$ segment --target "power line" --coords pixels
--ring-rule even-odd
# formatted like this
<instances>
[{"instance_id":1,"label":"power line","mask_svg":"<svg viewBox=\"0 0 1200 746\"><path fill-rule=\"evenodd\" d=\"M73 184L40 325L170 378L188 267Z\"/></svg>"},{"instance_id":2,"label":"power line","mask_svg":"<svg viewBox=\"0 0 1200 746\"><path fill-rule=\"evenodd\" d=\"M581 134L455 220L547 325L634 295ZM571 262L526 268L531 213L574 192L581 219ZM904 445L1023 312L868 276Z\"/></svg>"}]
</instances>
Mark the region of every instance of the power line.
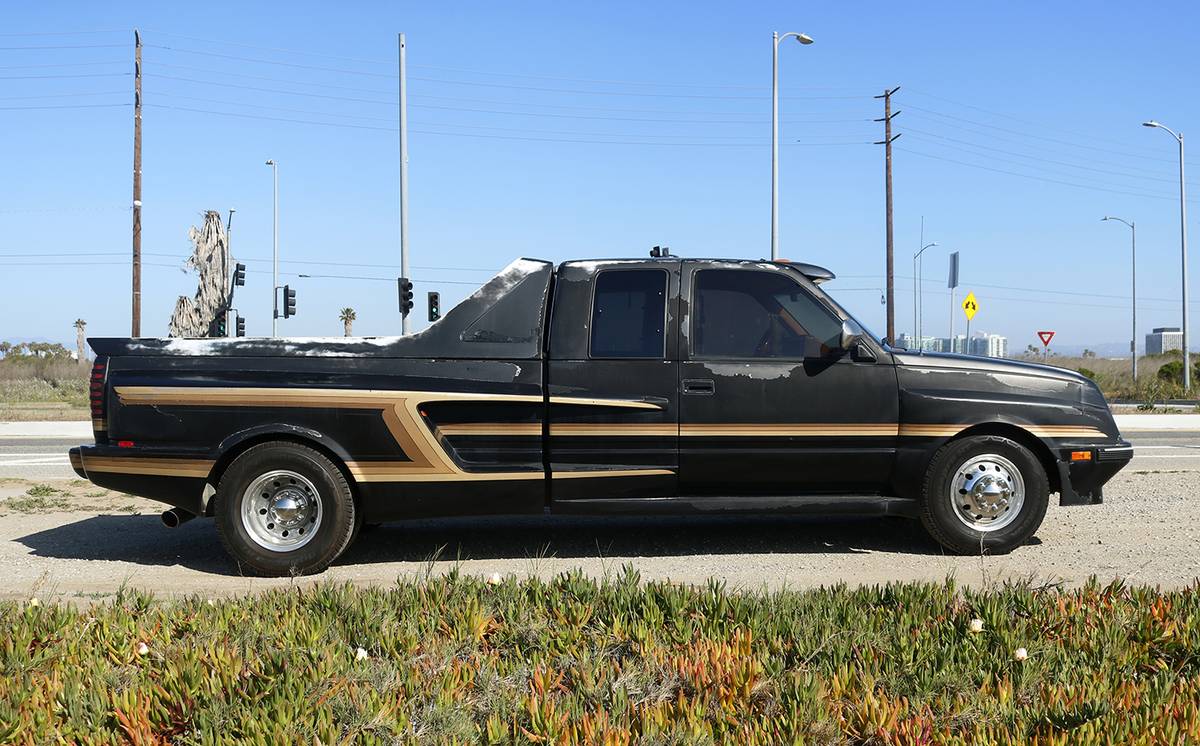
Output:
<instances>
[{"instance_id":1,"label":"power line","mask_svg":"<svg viewBox=\"0 0 1200 746\"><path fill-rule=\"evenodd\" d=\"M69 63L50 63L0 66L0 70L13 69L57 68L68 67L90 67L100 65L129 64L127 60L116 60L114 61L100 61Z\"/></svg>"},{"instance_id":2,"label":"power line","mask_svg":"<svg viewBox=\"0 0 1200 746\"><path fill-rule=\"evenodd\" d=\"M1093 146L1056 138L1048 137L1006 128L944 113L910 104L907 108L936 116L1021 136L1068 146L1140 159L1158 161L1166 163L1178 163L1173 159L1163 158Z\"/></svg>"},{"instance_id":3,"label":"power line","mask_svg":"<svg viewBox=\"0 0 1200 746\"><path fill-rule=\"evenodd\" d=\"M110 95L127 95L128 91L120 90L122 91L104 91L55 94L45 94L21 96L6 96L0 97L0 100L29 100L53 98L74 98L87 96Z\"/></svg>"},{"instance_id":4,"label":"power line","mask_svg":"<svg viewBox=\"0 0 1200 746\"><path fill-rule=\"evenodd\" d=\"M1061 161L988 146L969 141L962 140L917 129L907 128L907 132L916 133L919 139L924 140L926 136L949 142L958 143L973 148L994 152L1043 163L1047 163L1109 175L1175 184L1179 183L1176 179L1144 175L1123 171L1114 171L1096 168L1066 161ZM968 152L973 152L964 148L955 148Z\"/></svg>"},{"instance_id":5,"label":"power line","mask_svg":"<svg viewBox=\"0 0 1200 746\"><path fill-rule=\"evenodd\" d=\"M573 143L580 144L645 145L691 146L700 147L765 147L768 143L659 142L649 142L625 140L595 140L572 138L537 138L514 136L448 132L428 130L410 130L410 134L539 142ZM224 112L205 109L151 103L145 105L154 108L248 119L313 125L338 128L347 128L372 131L395 132L398 128L363 125L248 114L236 112ZM869 141L855 141L841 142L793 142L788 145L811 146L833 146L869 144Z\"/></svg>"},{"instance_id":6,"label":"power line","mask_svg":"<svg viewBox=\"0 0 1200 746\"><path fill-rule=\"evenodd\" d=\"M291 68L382 78L397 79L397 75L367 72L279 61L245 57L220 53L154 44L145 44L146 47L182 53L200 55L204 56L258 64L267 64Z\"/></svg>"},{"instance_id":7,"label":"power line","mask_svg":"<svg viewBox=\"0 0 1200 746\"><path fill-rule=\"evenodd\" d=\"M75 104L55 105L33 106L6 106L0 107L0 111L31 110L68 109L83 109L102 108L123 107L132 106L132 103L126 102L124 103L92 104Z\"/></svg>"},{"instance_id":8,"label":"power line","mask_svg":"<svg viewBox=\"0 0 1200 746\"><path fill-rule=\"evenodd\" d=\"M127 48L127 44L95 44L93 45L59 45L8 47L0 47L0 51L16 51L39 50L87 49L104 48Z\"/></svg>"},{"instance_id":9,"label":"power line","mask_svg":"<svg viewBox=\"0 0 1200 746\"><path fill-rule=\"evenodd\" d=\"M73 74L51 75L15 76L0 76L0 80L31 80L54 79L77 79L90 78L113 77L123 77L133 75L129 71L122 73Z\"/></svg>"},{"instance_id":10,"label":"power line","mask_svg":"<svg viewBox=\"0 0 1200 746\"><path fill-rule=\"evenodd\" d=\"M938 160L978 169L1029 179L1073 187L1124 195L1165 200L1177 199L1170 196L1111 189L1066 181L989 167L903 148L897 147L897 150L926 158ZM1192 202L1197 200L1187 200Z\"/></svg>"}]
</instances>

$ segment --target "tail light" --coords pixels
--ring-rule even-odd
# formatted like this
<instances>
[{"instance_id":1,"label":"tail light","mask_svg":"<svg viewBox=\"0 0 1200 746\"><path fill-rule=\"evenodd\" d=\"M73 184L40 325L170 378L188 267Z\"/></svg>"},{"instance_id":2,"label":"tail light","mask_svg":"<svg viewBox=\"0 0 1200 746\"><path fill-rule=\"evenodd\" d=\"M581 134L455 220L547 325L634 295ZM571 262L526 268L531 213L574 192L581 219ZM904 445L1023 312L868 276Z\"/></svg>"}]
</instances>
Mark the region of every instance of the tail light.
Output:
<instances>
[{"instance_id":1,"label":"tail light","mask_svg":"<svg viewBox=\"0 0 1200 746\"><path fill-rule=\"evenodd\" d=\"M107 357L99 356L95 361L91 370L89 385L90 408L93 427L98 439L108 431L106 416L105 386L107 374Z\"/></svg>"}]
</instances>

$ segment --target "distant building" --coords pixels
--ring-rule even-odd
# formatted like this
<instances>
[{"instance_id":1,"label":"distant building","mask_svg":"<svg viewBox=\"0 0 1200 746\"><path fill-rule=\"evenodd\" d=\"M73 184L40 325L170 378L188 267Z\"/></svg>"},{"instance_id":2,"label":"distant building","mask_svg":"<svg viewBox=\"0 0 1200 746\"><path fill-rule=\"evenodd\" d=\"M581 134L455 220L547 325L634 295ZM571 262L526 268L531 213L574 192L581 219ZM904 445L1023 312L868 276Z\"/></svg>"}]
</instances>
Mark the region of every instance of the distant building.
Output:
<instances>
[{"instance_id":1,"label":"distant building","mask_svg":"<svg viewBox=\"0 0 1200 746\"><path fill-rule=\"evenodd\" d=\"M978 356L998 358L1008 357L1008 341L1006 337L994 334L982 334L971 338L969 346L970 350L969 354Z\"/></svg>"},{"instance_id":2,"label":"distant building","mask_svg":"<svg viewBox=\"0 0 1200 746\"><path fill-rule=\"evenodd\" d=\"M913 336L902 334L897 337L898 345L912 351L920 350L930 352L968 354L980 356L1002 358L1008 356L1008 340L1004 336L992 334L981 334L973 336L970 340L964 335L960 334L952 338L940 337L924 337L919 340Z\"/></svg>"},{"instance_id":3,"label":"distant building","mask_svg":"<svg viewBox=\"0 0 1200 746\"><path fill-rule=\"evenodd\" d=\"M1152 333L1145 335L1145 355L1160 355L1170 351L1182 349L1182 333L1178 327L1162 327L1153 329Z\"/></svg>"}]
</instances>

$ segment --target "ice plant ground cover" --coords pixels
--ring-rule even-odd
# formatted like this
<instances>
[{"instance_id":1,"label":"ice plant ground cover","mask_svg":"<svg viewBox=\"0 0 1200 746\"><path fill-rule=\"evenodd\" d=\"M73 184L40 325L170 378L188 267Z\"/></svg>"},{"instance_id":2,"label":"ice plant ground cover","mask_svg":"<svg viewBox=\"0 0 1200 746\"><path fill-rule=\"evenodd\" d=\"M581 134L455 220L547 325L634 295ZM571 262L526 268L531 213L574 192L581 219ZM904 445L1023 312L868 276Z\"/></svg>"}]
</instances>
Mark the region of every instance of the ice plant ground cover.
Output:
<instances>
[{"instance_id":1,"label":"ice plant ground cover","mask_svg":"<svg viewBox=\"0 0 1200 746\"><path fill-rule=\"evenodd\" d=\"M603 581L572 573L549 580L504 578L499 582L456 574L401 581L388 589L326 584L235 599L158 600L147 594L123 591L111 602L84 607L29 600L0 603L0 743L455 743L1007 743L1200 743L1200 593L1092 583L1073 590L1010 583L983 590L959 589L953 582L792 591L729 590L714 581L705 588L644 581L627 569Z\"/></svg>"}]
</instances>

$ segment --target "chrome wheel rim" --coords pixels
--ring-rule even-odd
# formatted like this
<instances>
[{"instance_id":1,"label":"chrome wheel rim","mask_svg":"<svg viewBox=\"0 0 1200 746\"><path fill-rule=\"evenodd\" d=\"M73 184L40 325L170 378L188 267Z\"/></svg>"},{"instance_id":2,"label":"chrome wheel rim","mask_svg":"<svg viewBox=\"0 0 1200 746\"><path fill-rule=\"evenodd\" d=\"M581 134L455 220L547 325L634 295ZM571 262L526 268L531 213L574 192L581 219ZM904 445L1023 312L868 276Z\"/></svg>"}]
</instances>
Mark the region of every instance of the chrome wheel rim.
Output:
<instances>
[{"instance_id":1,"label":"chrome wheel rim","mask_svg":"<svg viewBox=\"0 0 1200 746\"><path fill-rule=\"evenodd\" d=\"M981 532L991 532L999 530L1011 524L1021 512L1025 495L1025 485L1020 471L1009 459L996 454L982 454L967 460L956 471L951 483L948 497L954 512L960 521L970 529Z\"/></svg>"},{"instance_id":2,"label":"chrome wheel rim","mask_svg":"<svg viewBox=\"0 0 1200 746\"><path fill-rule=\"evenodd\" d=\"M258 476L243 493L241 504L242 523L250 538L259 546L270 551L281 552L293 551L307 544L316 534L321 522L320 498L317 489L309 479L299 473L288 470L274 470Z\"/></svg>"}]
</instances>

